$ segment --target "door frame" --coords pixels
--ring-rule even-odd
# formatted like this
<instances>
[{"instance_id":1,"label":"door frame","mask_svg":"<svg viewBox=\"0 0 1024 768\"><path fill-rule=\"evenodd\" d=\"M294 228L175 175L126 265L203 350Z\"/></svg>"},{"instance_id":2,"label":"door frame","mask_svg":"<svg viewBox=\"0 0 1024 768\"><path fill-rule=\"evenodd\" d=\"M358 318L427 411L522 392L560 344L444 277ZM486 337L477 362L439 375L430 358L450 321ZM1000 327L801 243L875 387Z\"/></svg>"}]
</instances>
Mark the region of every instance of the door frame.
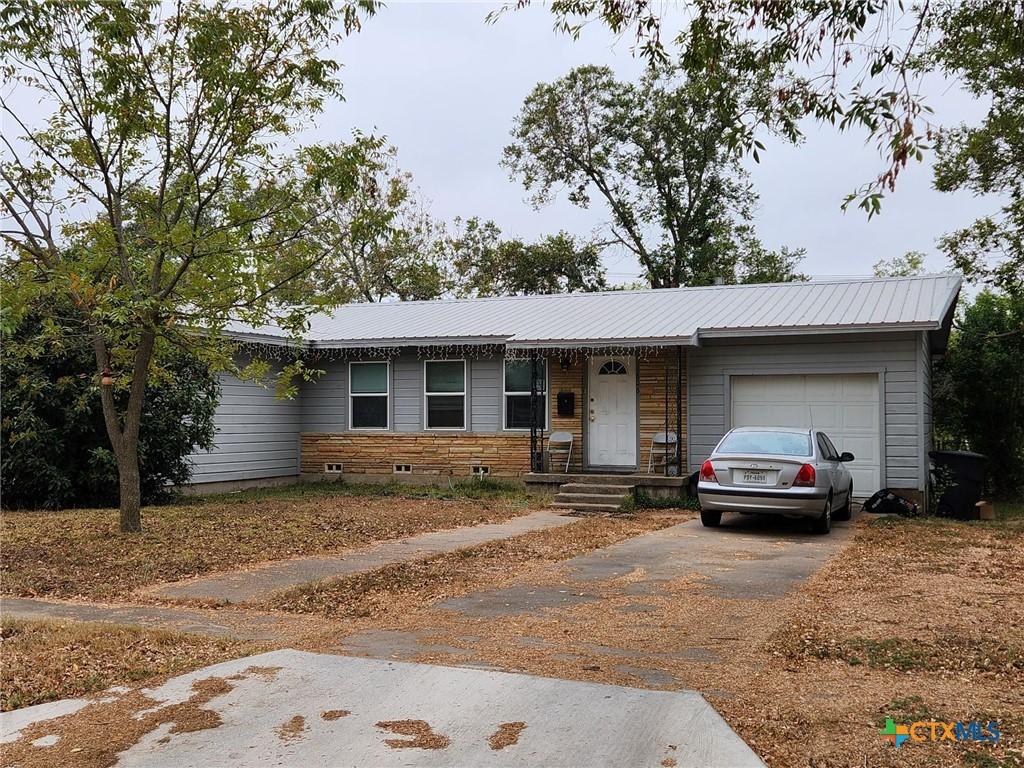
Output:
<instances>
[{"instance_id":1,"label":"door frame","mask_svg":"<svg viewBox=\"0 0 1024 768\"><path fill-rule=\"evenodd\" d=\"M583 458L585 470L595 470L610 473L636 473L640 465L640 424L639 413L640 409L639 374L640 359L637 354L595 354L585 358L583 396L584 400L581 416L583 423L582 435L584 444ZM605 359L625 358L631 361L633 369L632 381L634 389L634 441L635 463L631 465L603 465L591 462L591 439L593 431L590 427L589 413L591 392L591 375L593 368L593 361L598 358Z\"/></svg>"}]
</instances>

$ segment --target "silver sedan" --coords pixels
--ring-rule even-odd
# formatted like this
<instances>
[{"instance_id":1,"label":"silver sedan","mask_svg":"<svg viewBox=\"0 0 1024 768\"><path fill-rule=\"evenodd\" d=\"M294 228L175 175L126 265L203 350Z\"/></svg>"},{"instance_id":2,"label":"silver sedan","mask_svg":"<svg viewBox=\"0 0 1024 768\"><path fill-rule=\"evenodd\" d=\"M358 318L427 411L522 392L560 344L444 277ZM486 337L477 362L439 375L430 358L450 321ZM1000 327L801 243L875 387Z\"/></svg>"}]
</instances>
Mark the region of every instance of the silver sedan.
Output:
<instances>
[{"instance_id":1,"label":"silver sedan","mask_svg":"<svg viewBox=\"0 0 1024 768\"><path fill-rule=\"evenodd\" d=\"M711 527L720 525L722 512L761 513L811 518L814 533L829 533L833 519L849 520L852 510L853 483L846 464L855 458L850 452L839 453L826 434L818 430L775 427L745 427L731 430L719 443L710 457L703 464L699 473L698 490L702 524Z\"/></svg>"}]
</instances>

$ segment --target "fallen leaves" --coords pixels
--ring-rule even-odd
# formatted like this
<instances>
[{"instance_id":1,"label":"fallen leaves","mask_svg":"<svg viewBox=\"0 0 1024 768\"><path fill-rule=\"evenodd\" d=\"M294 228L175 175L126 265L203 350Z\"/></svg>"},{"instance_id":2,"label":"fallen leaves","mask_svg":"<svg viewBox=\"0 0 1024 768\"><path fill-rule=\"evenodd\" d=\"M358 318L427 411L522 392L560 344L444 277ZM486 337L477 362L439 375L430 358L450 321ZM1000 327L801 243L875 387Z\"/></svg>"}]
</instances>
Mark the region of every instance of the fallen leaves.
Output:
<instances>
[{"instance_id":1,"label":"fallen leaves","mask_svg":"<svg viewBox=\"0 0 1024 768\"><path fill-rule=\"evenodd\" d=\"M395 721L383 721L376 723L376 727L400 735L410 737L406 739L386 739L384 744L393 749L399 749L414 748L430 750L437 750L446 749L450 744L450 739L446 736L434 733L430 725L425 720L397 720Z\"/></svg>"},{"instance_id":2,"label":"fallen leaves","mask_svg":"<svg viewBox=\"0 0 1024 768\"><path fill-rule=\"evenodd\" d=\"M520 721L512 722L502 723L494 734L489 737L488 742L491 749L495 751L499 751L505 748L517 744L522 731L527 727L525 722Z\"/></svg>"},{"instance_id":3,"label":"fallen leaves","mask_svg":"<svg viewBox=\"0 0 1024 768\"><path fill-rule=\"evenodd\" d=\"M398 615L441 600L523 579L529 572L623 540L681 522L686 516L670 513L642 512L632 518L586 518L565 526L537 531L429 557L391 565L340 579L317 582L273 595L265 607L292 612L321 614L333 618L360 618L379 619L389 615Z\"/></svg>"},{"instance_id":4,"label":"fallen leaves","mask_svg":"<svg viewBox=\"0 0 1024 768\"><path fill-rule=\"evenodd\" d=\"M291 718L277 727L275 732L280 740L284 741L292 741L298 739L307 730L305 718L300 715L296 715Z\"/></svg>"},{"instance_id":5,"label":"fallen leaves","mask_svg":"<svg viewBox=\"0 0 1024 768\"><path fill-rule=\"evenodd\" d=\"M129 536L118 533L116 510L5 511L0 520L4 550L0 570L0 587L4 594L27 597L122 599L141 587L277 559L333 552L429 531L503 521L529 512L520 499L454 500L348 495L344 486L328 486L311 489L302 487L265 496L195 500L180 505L149 507L143 510L144 533Z\"/></svg>"},{"instance_id":6,"label":"fallen leaves","mask_svg":"<svg viewBox=\"0 0 1024 768\"><path fill-rule=\"evenodd\" d=\"M137 691L131 691L107 701L98 701L73 714L32 724L25 728L18 739L4 748L4 763L25 768L73 765L77 768L109 768L117 763L118 755L164 724L170 724L168 742L173 735L217 728L223 723L219 714L202 706L234 689L233 685L221 678L212 677L199 680L193 684L191 696L183 702L162 705ZM43 742L50 746L36 746ZM56 741L45 737L57 737Z\"/></svg>"},{"instance_id":7,"label":"fallen leaves","mask_svg":"<svg viewBox=\"0 0 1024 768\"><path fill-rule=\"evenodd\" d=\"M257 646L224 638L216 638L173 632L110 625L25 621L4 619L2 626L2 646L3 668L0 674L0 709L6 711L58 699L75 697L102 690L114 685L135 683L157 677L181 673L252 652Z\"/></svg>"},{"instance_id":8,"label":"fallen leaves","mask_svg":"<svg viewBox=\"0 0 1024 768\"><path fill-rule=\"evenodd\" d=\"M334 721L348 716L352 713L348 710L328 710L321 712L321 718L326 721Z\"/></svg>"}]
</instances>

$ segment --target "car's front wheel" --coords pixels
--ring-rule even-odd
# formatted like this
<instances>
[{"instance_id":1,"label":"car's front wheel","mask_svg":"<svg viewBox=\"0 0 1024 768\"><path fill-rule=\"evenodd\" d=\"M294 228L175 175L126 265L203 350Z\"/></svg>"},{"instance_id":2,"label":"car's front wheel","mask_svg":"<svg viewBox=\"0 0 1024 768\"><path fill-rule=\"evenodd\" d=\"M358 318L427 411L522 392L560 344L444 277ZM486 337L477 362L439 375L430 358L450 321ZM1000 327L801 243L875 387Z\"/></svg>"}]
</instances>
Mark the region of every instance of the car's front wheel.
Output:
<instances>
[{"instance_id":1,"label":"car's front wheel","mask_svg":"<svg viewBox=\"0 0 1024 768\"><path fill-rule=\"evenodd\" d=\"M722 513L714 511L701 510L700 515L702 525L706 527L717 527L720 525Z\"/></svg>"},{"instance_id":2,"label":"car's front wheel","mask_svg":"<svg viewBox=\"0 0 1024 768\"><path fill-rule=\"evenodd\" d=\"M832 508L833 500L831 494L827 499L823 513L813 521L811 528L812 532L816 534L826 534L830 533L832 520Z\"/></svg>"},{"instance_id":3,"label":"car's front wheel","mask_svg":"<svg viewBox=\"0 0 1024 768\"><path fill-rule=\"evenodd\" d=\"M835 520L846 521L852 519L852 504L853 486L851 481L851 483L846 494L844 506L838 510L835 515Z\"/></svg>"}]
</instances>

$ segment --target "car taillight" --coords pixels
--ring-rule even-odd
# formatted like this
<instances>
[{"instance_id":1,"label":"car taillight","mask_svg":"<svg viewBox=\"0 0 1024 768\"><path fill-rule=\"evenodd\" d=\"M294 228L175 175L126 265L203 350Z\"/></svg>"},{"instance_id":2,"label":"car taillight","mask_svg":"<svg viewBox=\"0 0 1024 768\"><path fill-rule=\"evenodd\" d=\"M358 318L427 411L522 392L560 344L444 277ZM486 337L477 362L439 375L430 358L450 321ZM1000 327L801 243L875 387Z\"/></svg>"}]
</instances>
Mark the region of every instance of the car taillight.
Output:
<instances>
[{"instance_id":1,"label":"car taillight","mask_svg":"<svg viewBox=\"0 0 1024 768\"><path fill-rule=\"evenodd\" d=\"M793 483L793 486L814 486L816 481L816 473L813 466L805 463L800 468Z\"/></svg>"},{"instance_id":2,"label":"car taillight","mask_svg":"<svg viewBox=\"0 0 1024 768\"><path fill-rule=\"evenodd\" d=\"M700 474L700 478L702 481L718 483L718 481L714 469L710 460L706 460L701 467Z\"/></svg>"}]
</instances>

